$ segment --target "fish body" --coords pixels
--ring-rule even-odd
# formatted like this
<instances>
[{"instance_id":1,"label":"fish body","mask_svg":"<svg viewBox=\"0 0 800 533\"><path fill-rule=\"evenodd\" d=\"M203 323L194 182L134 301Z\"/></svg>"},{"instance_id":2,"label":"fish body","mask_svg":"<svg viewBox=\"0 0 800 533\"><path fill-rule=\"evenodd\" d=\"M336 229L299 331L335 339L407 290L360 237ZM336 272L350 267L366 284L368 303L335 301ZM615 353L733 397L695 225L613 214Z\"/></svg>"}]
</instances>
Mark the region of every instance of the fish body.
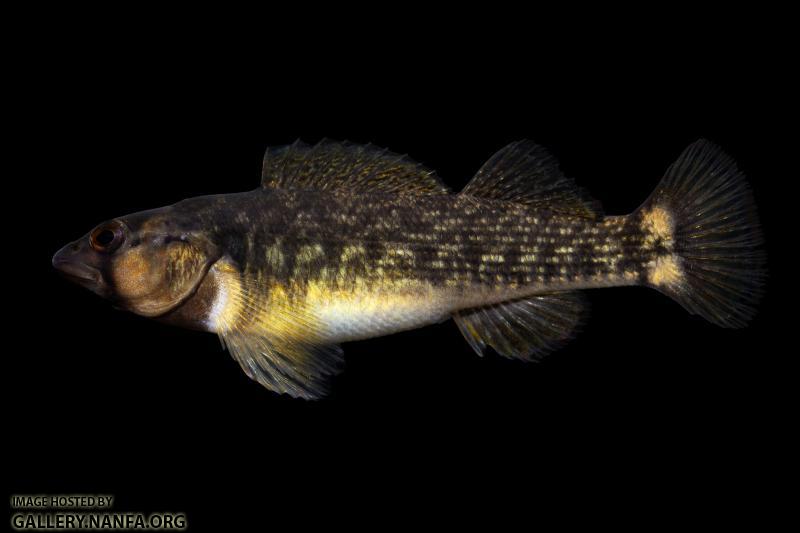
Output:
<instances>
[{"instance_id":1,"label":"fish body","mask_svg":"<svg viewBox=\"0 0 800 533\"><path fill-rule=\"evenodd\" d=\"M756 213L743 180L731 160L710 143L698 142L684 153L643 206L628 216L603 216L597 203L559 172L556 162L539 146L524 141L510 145L493 157L460 194L451 193L429 169L387 151L344 143L323 142L313 147L298 144L266 152L261 188L248 192L190 198L174 205L109 221L55 255L54 264L94 290L135 312L173 324L217 333L248 375L272 390L310 399L324 394L327 377L339 369L341 358L339 343L395 333L453 318L472 347L482 354L488 345L504 356L534 360L568 340L585 313L580 289L644 284L678 299L688 310L726 327L741 325L752 315L764 271Z\"/></svg>"},{"instance_id":2,"label":"fish body","mask_svg":"<svg viewBox=\"0 0 800 533\"><path fill-rule=\"evenodd\" d=\"M310 307L323 321L327 340L339 342L387 334L439 321L459 310L506 301L528 295L618 285L628 285L646 281L647 263L664 250L644 246L646 236L641 217L610 217L594 219L559 214L498 201L480 202L458 195L433 195L420 198L394 194L358 194L260 189L249 193L194 199L178 204L170 216L197 217L197 225L210 233L236 265L244 265L240 277L265 289L257 297L279 294L294 305ZM222 308L207 318L209 330L215 331ZM238 205L236 216L230 217L226 205Z\"/></svg>"}]
</instances>

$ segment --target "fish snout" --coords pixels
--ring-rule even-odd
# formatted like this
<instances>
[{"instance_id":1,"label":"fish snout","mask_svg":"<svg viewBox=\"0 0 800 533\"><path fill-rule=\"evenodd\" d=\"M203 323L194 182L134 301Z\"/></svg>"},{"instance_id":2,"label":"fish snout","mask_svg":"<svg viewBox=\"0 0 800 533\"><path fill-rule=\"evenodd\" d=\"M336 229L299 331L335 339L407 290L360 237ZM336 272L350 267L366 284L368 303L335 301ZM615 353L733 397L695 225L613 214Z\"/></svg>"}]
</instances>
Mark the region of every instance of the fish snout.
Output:
<instances>
[{"instance_id":1,"label":"fish snout","mask_svg":"<svg viewBox=\"0 0 800 533\"><path fill-rule=\"evenodd\" d=\"M64 246L56 252L52 259L52 264L54 268L71 281L80 285L98 294L103 295L108 291L102 275L92 255L91 250L88 250L77 241Z\"/></svg>"}]
</instances>

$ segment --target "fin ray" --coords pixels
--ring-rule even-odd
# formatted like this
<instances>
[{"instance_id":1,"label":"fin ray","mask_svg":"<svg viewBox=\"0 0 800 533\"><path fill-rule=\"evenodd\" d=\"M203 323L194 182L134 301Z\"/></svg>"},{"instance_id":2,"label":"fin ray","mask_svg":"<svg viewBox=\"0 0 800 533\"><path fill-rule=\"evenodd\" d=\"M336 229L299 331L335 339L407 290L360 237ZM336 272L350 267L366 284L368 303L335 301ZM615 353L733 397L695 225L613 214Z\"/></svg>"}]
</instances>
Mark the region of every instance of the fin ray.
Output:
<instances>
[{"instance_id":1,"label":"fin ray","mask_svg":"<svg viewBox=\"0 0 800 533\"><path fill-rule=\"evenodd\" d=\"M268 149L264 157L262 171L262 187L274 188L325 190L346 190L354 192L368 192L426 194L450 194L449 189L438 179L435 172L403 155L370 145L358 145L346 141L342 142L323 140L311 147L299 140L291 145Z\"/></svg>"},{"instance_id":2,"label":"fin ray","mask_svg":"<svg viewBox=\"0 0 800 533\"><path fill-rule=\"evenodd\" d=\"M487 346L494 348L499 354L509 358L528 360L536 360L557 348L571 338L585 315L586 305L579 292L562 292L535 296L489 306L457 312L453 317L462 334L470 345L479 355L483 355Z\"/></svg>"},{"instance_id":3,"label":"fin ray","mask_svg":"<svg viewBox=\"0 0 800 533\"><path fill-rule=\"evenodd\" d=\"M327 394L329 378L340 372L343 366L343 352L339 346L326 340L322 320L304 305L301 298L294 298L286 288L278 285L269 286L247 279L231 268L220 279L226 295L224 310L220 311L215 327L222 343L248 376L270 390L279 393L306 399L317 399Z\"/></svg>"},{"instance_id":4,"label":"fin ray","mask_svg":"<svg viewBox=\"0 0 800 533\"><path fill-rule=\"evenodd\" d=\"M338 345L319 345L299 342L289 346L275 346L268 338L247 332L232 331L220 335L224 345L242 368L246 375L268 389L278 393L306 399L318 399L328 394L328 377L340 371L344 354Z\"/></svg>"},{"instance_id":5,"label":"fin ray","mask_svg":"<svg viewBox=\"0 0 800 533\"><path fill-rule=\"evenodd\" d=\"M543 147L527 140L521 140L507 145L488 160L459 194L472 197L505 201L524 204L536 209L540 209L562 214L595 219L602 215L600 203L593 199L571 179L564 176L559 169L556 160Z\"/></svg>"},{"instance_id":6,"label":"fin ray","mask_svg":"<svg viewBox=\"0 0 800 533\"><path fill-rule=\"evenodd\" d=\"M754 201L745 179L733 159L711 142L702 139L689 146L669 168L654 192L636 213L641 218L644 230L667 246L667 255L660 256L650 267L649 284L677 301L688 311L723 327L742 327L754 316L756 304L760 298L766 273L762 236Z\"/></svg>"}]
</instances>

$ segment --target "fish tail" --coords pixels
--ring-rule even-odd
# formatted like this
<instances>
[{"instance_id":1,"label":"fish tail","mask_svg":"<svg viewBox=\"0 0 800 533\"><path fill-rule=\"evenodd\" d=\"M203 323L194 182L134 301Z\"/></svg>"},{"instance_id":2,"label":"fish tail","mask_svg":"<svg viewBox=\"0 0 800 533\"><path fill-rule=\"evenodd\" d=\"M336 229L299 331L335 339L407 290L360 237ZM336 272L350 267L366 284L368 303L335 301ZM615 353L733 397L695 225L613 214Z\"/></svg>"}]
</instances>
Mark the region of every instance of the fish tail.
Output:
<instances>
[{"instance_id":1,"label":"fish tail","mask_svg":"<svg viewBox=\"0 0 800 533\"><path fill-rule=\"evenodd\" d=\"M702 139L689 146L669 168L657 188L634 215L639 217L644 236L643 245L648 252L646 271L647 284L670 296L691 313L699 315L722 327L743 327L755 315L766 275L762 237L754 200L744 176L738 169L733 159L712 143Z\"/></svg>"}]
</instances>

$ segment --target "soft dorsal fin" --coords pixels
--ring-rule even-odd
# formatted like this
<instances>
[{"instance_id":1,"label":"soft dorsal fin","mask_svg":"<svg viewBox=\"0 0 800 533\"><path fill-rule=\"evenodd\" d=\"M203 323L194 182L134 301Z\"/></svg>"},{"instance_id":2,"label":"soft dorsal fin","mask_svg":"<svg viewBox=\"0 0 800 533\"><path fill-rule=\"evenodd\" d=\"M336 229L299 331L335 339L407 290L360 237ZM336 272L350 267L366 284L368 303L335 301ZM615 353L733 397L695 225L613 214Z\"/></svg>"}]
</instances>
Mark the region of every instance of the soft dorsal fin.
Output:
<instances>
[{"instance_id":1,"label":"soft dorsal fin","mask_svg":"<svg viewBox=\"0 0 800 533\"><path fill-rule=\"evenodd\" d=\"M463 335L470 345L479 355L483 355L487 345L493 347L499 354L509 358L528 360L536 360L557 348L571 338L585 314L586 305L579 292L562 292L534 296L509 302L505 302L489 306L459 311L453 317Z\"/></svg>"},{"instance_id":2,"label":"soft dorsal fin","mask_svg":"<svg viewBox=\"0 0 800 533\"><path fill-rule=\"evenodd\" d=\"M355 192L371 192L425 194L446 194L451 192L438 178L433 171L403 155L399 155L374 146L324 140L312 147L299 141L287 146L268 149L265 153L262 170L262 186L270 188L329 190L345 190Z\"/></svg>"},{"instance_id":3,"label":"soft dorsal fin","mask_svg":"<svg viewBox=\"0 0 800 533\"><path fill-rule=\"evenodd\" d=\"M459 194L475 197L518 203L567 215L595 218L601 216L601 208L598 202L593 199L571 179L564 176L559 169L557 161L542 147L527 139L509 144L489 159Z\"/></svg>"}]
</instances>

